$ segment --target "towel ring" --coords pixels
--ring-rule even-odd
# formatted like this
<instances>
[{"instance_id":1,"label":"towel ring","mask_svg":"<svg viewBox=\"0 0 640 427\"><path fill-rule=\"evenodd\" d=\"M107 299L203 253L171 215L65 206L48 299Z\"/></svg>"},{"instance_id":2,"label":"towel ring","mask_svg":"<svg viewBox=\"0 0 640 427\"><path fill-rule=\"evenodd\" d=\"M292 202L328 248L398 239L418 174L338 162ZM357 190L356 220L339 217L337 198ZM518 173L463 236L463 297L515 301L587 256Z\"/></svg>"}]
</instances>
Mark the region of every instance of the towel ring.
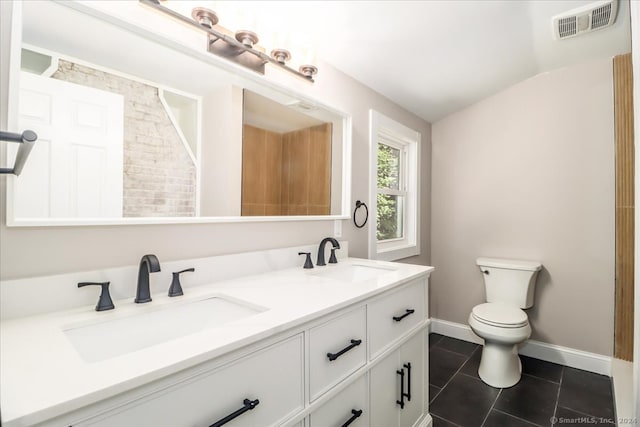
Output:
<instances>
[{"instance_id":1,"label":"towel ring","mask_svg":"<svg viewBox=\"0 0 640 427\"><path fill-rule=\"evenodd\" d=\"M366 224L368 219L369 213L367 205L359 200L357 200L355 204L355 208L353 214L353 221L356 227L359 228L363 228ZM360 207L364 207L366 212L364 221L362 224L358 224L357 220L356 219L356 214L359 208L362 208Z\"/></svg>"}]
</instances>

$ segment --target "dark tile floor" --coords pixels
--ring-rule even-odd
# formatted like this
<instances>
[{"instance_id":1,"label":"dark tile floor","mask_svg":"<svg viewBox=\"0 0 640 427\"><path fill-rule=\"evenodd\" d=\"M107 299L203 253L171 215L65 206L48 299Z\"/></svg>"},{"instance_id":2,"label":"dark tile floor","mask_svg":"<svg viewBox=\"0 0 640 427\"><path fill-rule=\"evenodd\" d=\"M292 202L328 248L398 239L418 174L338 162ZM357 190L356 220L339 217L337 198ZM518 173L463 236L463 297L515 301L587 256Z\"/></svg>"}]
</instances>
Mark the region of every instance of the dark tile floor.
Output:
<instances>
[{"instance_id":1,"label":"dark tile floor","mask_svg":"<svg viewBox=\"0 0 640 427\"><path fill-rule=\"evenodd\" d=\"M501 389L492 388L480 380L477 373L482 349L479 345L436 334L429 334L429 389L430 411L434 421L434 427L466 426L507 427L607 425L614 425L615 418L611 378L604 376L520 355L524 372L520 382L511 388Z\"/></svg>"}]
</instances>

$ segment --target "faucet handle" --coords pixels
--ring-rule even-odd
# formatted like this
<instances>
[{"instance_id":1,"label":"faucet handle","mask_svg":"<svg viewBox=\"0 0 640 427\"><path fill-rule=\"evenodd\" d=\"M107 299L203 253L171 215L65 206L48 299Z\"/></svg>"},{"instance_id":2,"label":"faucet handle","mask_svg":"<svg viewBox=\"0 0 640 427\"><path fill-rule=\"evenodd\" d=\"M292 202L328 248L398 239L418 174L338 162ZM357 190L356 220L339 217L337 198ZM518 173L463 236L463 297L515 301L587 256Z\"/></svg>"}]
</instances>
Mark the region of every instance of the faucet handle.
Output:
<instances>
[{"instance_id":1,"label":"faucet handle","mask_svg":"<svg viewBox=\"0 0 640 427\"><path fill-rule=\"evenodd\" d=\"M335 249L340 249L338 248L331 248L331 251L330 258L328 262L328 263L332 264L336 264L338 263L335 252L337 250Z\"/></svg>"},{"instance_id":2,"label":"faucet handle","mask_svg":"<svg viewBox=\"0 0 640 427\"><path fill-rule=\"evenodd\" d=\"M115 308L109 292L109 288L110 282L81 282L77 284L78 289L79 288L92 285L101 286L101 293L97 304L95 308L96 311L103 311L113 309Z\"/></svg>"},{"instance_id":3,"label":"faucet handle","mask_svg":"<svg viewBox=\"0 0 640 427\"><path fill-rule=\"evenodd\" d=\"M183 295L183 291L181 285L179 275L185 272L195 272L195 268L190 268L175 272L172 273L172 282L168 292L168 296L171 297L179 296Z\"/></svg>"},{"instance_id":4,"label":"faucet handle","mask_svg":"<svg viewBox=\"0 0 640 427\"><path fill-rule=\"evenodd\" d=\"M314 268L313 264L311 260L311 253L309 252L299 252L298 255L306 255L305 263L303 268L306 269L310 269Z\"/></svg>"}]
</instances>

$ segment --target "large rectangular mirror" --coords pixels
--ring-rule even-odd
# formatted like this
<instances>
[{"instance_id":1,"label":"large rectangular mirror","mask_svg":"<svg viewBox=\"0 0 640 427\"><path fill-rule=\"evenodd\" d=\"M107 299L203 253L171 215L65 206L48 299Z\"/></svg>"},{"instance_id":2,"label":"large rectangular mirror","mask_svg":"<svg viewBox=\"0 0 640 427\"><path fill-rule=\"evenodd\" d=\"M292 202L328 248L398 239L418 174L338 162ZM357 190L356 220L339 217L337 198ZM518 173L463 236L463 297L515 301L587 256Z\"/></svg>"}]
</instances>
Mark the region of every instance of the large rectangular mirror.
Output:
<instances>
[{"instance_id":1,"label":"large rectangular mirror","mask_svg":"<svg viewBox=\"0 0 640 427\"><path fill-rule=\"evenodd\" d=\"M22 40L19 78L11 80L20 87L15 100L17 128L34 130L40 137L21 175L8 180L7 215L9 226L185 222L339 218L347 216L349 116L318 102L222 68L139 27L110 16L106 19L98 12L87 13L82 7L47 1L22 2ZM138 8L152 14L137 2L114 2L116 7ZM9 151L7 160L11 164L13 152Z\"/></svg>"}]
</instances>

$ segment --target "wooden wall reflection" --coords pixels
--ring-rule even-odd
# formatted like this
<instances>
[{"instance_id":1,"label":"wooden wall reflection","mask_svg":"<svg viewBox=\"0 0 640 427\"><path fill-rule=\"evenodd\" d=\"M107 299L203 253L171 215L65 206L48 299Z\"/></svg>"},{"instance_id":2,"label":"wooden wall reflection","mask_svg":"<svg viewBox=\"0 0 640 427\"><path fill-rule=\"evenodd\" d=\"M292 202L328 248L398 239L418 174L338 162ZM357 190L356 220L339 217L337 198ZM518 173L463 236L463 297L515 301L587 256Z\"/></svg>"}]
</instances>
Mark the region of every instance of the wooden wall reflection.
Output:
<instances>
[{"instance_id":1,"label":"wooden wall reflection","mask_svg":"<svg viewBox=\"0 0 640 427\"><path fill-rule=\"evenodd\" d=\"M331 175L331 123L324 124L286 133L278 133L248 125L243 125L242 180L242 216L307 215L329 215L331 211L330 203Z\"/></svg>"}]
</instances>

